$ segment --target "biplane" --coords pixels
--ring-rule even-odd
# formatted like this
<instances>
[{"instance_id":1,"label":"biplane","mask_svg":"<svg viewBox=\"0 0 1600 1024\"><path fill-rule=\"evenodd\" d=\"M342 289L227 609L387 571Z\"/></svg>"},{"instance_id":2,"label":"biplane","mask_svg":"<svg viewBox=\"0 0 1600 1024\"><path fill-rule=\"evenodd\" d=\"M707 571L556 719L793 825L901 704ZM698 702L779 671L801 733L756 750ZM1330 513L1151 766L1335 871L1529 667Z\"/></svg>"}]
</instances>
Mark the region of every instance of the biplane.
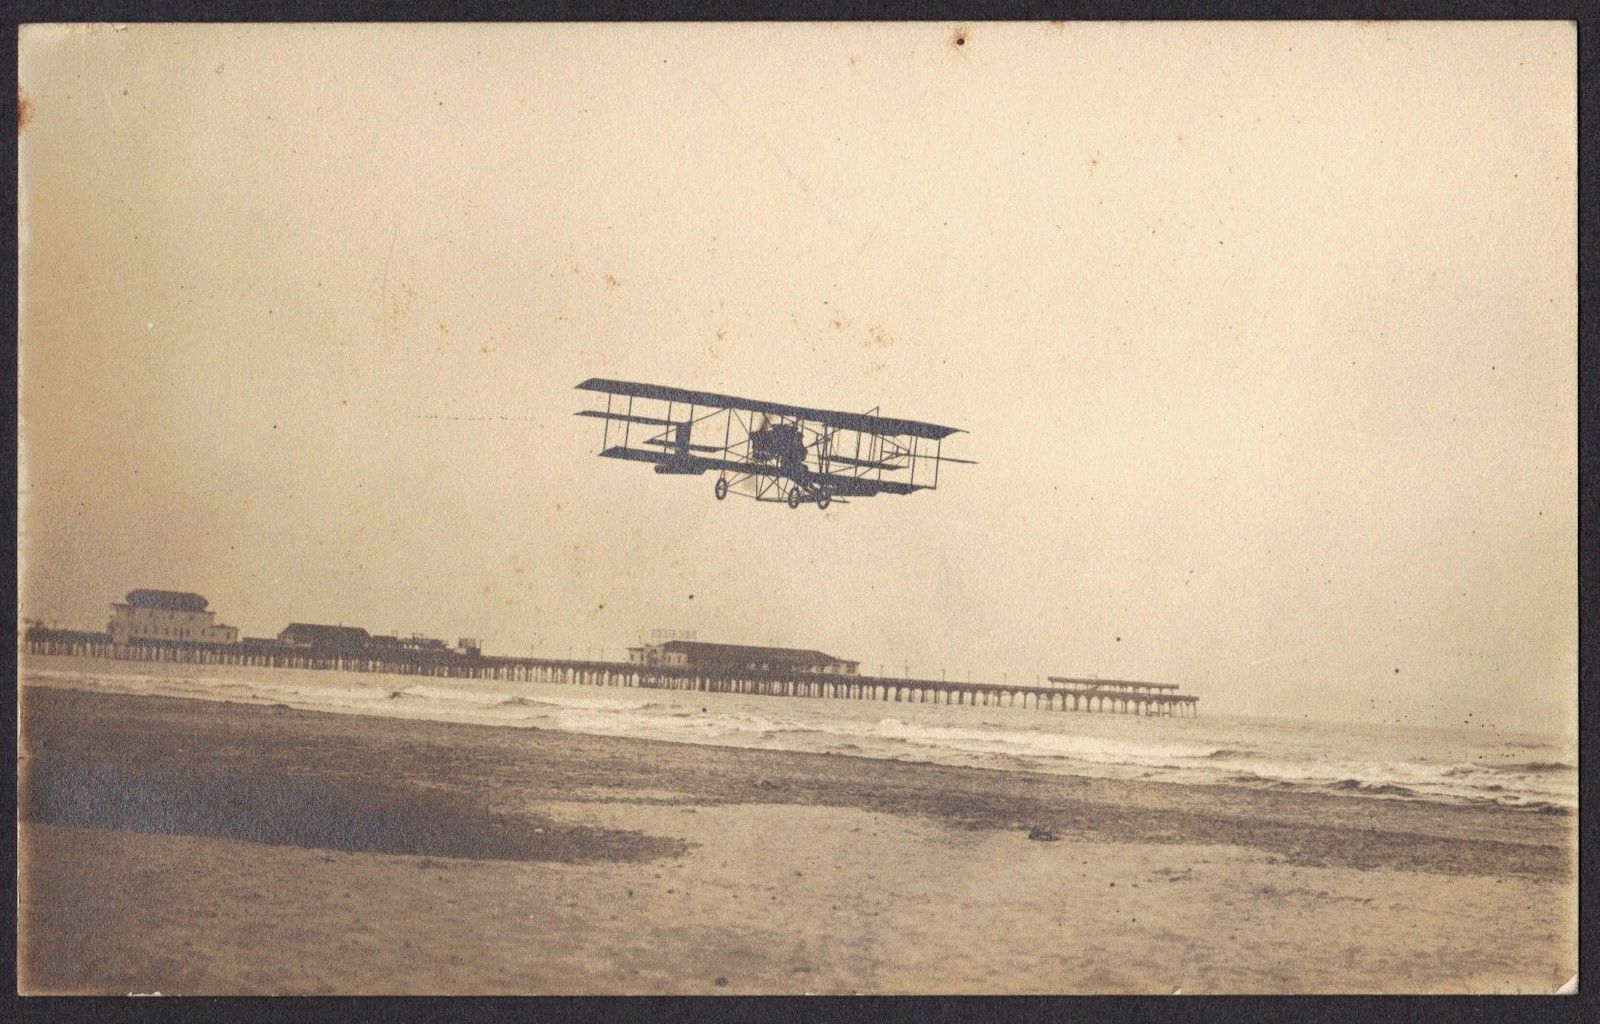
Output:
<instances>
[{"instance_id":1,"label":"biplane","mask_svg":"<svg viewBox=\"0 0 1600 1024\"><path fill-rule=\"evenodd\" d=\"M973 462L942 456L942 442L958 428L864 413L824 410L671 387L593 378L576 387L606 395L605 409L586 409L576 414L605 421L600 456L653 464L655 473L670 475L718 474L712 491L719 501L734 493L764 501L787 503L791 510L810 502L825 510L834 501L936 489L942 464Z\"/></svg>"}]
</instances>

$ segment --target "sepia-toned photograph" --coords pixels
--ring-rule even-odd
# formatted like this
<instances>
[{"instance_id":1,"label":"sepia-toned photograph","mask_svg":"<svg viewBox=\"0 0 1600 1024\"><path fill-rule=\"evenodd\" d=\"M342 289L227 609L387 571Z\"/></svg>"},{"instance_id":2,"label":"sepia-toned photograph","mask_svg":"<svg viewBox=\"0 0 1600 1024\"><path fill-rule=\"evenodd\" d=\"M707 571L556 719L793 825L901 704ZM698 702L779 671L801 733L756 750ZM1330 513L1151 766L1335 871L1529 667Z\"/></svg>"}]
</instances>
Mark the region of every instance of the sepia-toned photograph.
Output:
<instances>
[{"instance_id":1,"label":"sepia-toned photograph","mask_svg":"<svg viewBox=\"0 0 1600 1024\"><path fill-rule=\"evenodd\" d=\"M1575 992L1578 967L1577 30L1572 22L1255 23L33 24L18 31L18 992L45 995L1555 994Z\"/></svg>"}]
</instances>

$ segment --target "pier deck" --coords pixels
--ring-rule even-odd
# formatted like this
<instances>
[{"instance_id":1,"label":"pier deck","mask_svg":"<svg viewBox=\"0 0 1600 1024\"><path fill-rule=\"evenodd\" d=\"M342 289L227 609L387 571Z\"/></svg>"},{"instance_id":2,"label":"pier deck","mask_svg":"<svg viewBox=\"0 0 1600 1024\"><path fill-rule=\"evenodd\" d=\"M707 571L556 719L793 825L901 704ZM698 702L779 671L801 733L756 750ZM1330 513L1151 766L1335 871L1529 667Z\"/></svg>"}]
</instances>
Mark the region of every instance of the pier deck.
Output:
<instances>
[{"instance_id":1,"label":"pier deck","mask_svg":"<svg viewBox=\"0 0 1600 1024\"><path fill-rule=\"evenodd\" d=\"M30 654L96 657L140 661L349 671L522 682L664 689L786 697L807 697L976 706L1016 706L1046 710L1194 717L1199 698L1174 692L1176 685L1052 678L1051 685L970 682L809 672L771 672L644 665L627 662L472 655L449 651L405 655L329 654L296 649L272 642L209 643L141 639L114 646L108 634L34 628L24 635L24 648Z\"/></svg>"}]
</instances>

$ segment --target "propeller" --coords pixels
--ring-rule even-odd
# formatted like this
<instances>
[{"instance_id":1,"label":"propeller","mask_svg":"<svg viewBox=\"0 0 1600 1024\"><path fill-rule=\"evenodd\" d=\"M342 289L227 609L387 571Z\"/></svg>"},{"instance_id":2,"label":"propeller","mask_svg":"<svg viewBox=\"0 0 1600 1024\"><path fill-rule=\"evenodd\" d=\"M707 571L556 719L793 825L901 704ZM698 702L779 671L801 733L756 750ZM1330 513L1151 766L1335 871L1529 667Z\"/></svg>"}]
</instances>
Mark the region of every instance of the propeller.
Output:
<instances>
[{"instance_id":1,"label":"propeller","mask_svg":"<svg viewBox=\"0 0 1600 1024\"><path fill-rule=\"evenodd\" d=\"M816 450L818 454L818 465L825 471L829 468L828 461L831 454L831 433L826 430L818 430L815 439L807 446L807 450Z\"/></svg>"},{"instance_id":2,"label":"propeller","mask_svg":"<svg viewBox=\"0 0 1600 1024\"><path fill-rule=\"evenodd\" d=\"M751 497L755 497L757 493L757 483L755 477L747 475L739 479L736 483L732 485L731 489L736 492Z\"/></svg>"},{"instance_id":3,"label":"propeller","mask_svg":"<svg viewBox=\"0 0 1600 1024\"><path fill-rule=\"evenodd\" d=\"M734 492L754 498L758 493L756 477L744 475L731 485L729 489ZM747 434L751 436L768 430L771 424L769 415L764 411L759 413L759 421L753 421ZM754 454L752 445L752 456Z\"/></svg>"},{"instance_id":4,"label":"propeller","mask_svg":"<svg viewBox=\"0 0 1600 1024\"><path fill-rule=\"evenodd\" d=\"M770 479L781 471L787 472L789 464L795 461L805 462L805 454L827 439L821 433L809 444L804 440L805 426L799 422L791 426L781 419L775 426L770 416L764 410L751 420L748 432L750 461L763 465L767 472L747 475L730 483L723 489L752 497L760 496L764 482L769 493L776 487L778 496L786 498L792 485L784 479ZM795 446L801 449L800 458L796 459Z\"/></svg>"},{"instance_id":5,"label":"propeller","mask_svg":"<svg viewBox=\"0 0 1600 1024\"><path fill-rule=\"evenodd\" d=\"M759 421L753 423L748 435L753 438L757 435L761 434L765 434L770 430L771 424L770 418L767 413L761 412L759 415ZM752 442L752 453L753 455L754 442Z\"/></svg>"}]
</instances>

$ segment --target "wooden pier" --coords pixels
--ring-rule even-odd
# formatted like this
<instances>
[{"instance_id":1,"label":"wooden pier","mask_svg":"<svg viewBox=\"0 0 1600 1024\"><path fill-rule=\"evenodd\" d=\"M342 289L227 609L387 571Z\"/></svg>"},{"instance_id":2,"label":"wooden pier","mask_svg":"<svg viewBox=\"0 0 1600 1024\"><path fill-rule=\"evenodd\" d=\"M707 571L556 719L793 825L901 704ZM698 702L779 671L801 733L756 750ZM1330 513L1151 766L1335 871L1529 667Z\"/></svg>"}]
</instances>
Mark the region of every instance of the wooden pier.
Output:
<instances>
[{"instance_id":1,"label":"wooden pier","mask_svg":"<svg viewBox=\"0 0 1600 1024\"><path fill-rule=\"evenodd\" d=\"M809 672L763 672L646 665L610 661L501 657L452 651L410 652L403 656L368 654L329 654L293 648L276 641L243 641L232 644L210 644L191 641L138 639L116 646L108 634L35 628L24 633L23 645L28 654L108 658L135 661L345 671L521 682L664 689L784 697L806 697L975 706L1014 706L1041 710L1195 717L1199 698L1179 693L1173 684L1051 678L1050 685L999 684Z\"/></svg>"}]
</instances>

